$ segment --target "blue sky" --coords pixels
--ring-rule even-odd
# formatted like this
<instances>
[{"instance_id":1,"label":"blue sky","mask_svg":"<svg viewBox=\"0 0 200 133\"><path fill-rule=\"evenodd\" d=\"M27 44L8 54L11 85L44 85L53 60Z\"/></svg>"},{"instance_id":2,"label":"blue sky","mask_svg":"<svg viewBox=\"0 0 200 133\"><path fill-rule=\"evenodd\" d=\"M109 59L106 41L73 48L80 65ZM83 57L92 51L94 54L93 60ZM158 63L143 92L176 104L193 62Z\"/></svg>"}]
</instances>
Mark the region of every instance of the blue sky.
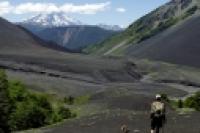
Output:
<instances>
[{"instance_id":1,"label":"blue sky","mask_svg":"<svg viewBox=\"0 0 200 133\"><path fill-rule=\"evenodd\" d=\"M40 13L53 12L59 12L61 11L87 24L95 24L102 23L115 25L127 26L134 21L140 17L144 15L163 4L169 1L170 0L4 0L0 0L0 16L1 16L13 22L18 22L35 15Z\"/></svg>"}]
</instances>

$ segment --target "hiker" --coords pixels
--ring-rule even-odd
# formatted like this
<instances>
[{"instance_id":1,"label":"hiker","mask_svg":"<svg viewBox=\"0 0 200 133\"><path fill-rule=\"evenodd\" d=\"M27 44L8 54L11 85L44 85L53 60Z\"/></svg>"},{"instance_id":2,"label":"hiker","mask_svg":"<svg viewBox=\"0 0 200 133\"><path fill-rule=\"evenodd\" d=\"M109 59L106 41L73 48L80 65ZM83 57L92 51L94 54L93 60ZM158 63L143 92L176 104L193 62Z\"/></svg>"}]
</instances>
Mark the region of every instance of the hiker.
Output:
<instances>
[{"instance_id":1,"label":"hiker","mask_svg":"<svg viewBox=\"0 0 200 133\"><path fill-rule=\"evenodd\" d=\"M131 131L129 130L127 125L122 125L121 128L120 128L122 133L129 133Z\"/></svg>"},{"instance_id":2,"label":"hiker","mask_svg":"<svg viewBox=\"0 0 200 133\"><path fill-rule=\"evenodd\" d=\"M156 95L156 99L151 105L151 117L150 115L151 119L151 133L159 133L161 128L162 128L162 132L164 132L163 125L164 124L166 120L165 115L165 104L162 102L161 95L159 94Z\"/></svg>"}]
</instances>

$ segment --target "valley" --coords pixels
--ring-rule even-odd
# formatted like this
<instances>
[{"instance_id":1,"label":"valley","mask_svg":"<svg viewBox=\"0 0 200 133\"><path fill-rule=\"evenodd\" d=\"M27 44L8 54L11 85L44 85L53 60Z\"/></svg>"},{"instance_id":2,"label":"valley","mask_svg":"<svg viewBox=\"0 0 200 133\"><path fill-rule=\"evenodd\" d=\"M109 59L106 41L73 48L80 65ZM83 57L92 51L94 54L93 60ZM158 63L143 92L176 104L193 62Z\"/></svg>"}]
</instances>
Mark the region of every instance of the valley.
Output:
<instances>
[{"instance_id":1,"label":"valley","mask_svg":"<svg viewBox=\"0 0 200 133\"><path fill-rule=\"evenodd\" d=\"M64 61L70 62L70 59L65 58L65 61L60 60L53 62L56 64L46 64L45 61L40 60L42 64L35 60L32 59L31 64L23 58L17 60L18 63L11 61L11 57L1 61L1 67L6 69L9 79L22 81L33 90L61 97L70 96L80 96L89 95L90 97L88 102L82 105L77 106L75 105L69 107L79 115L76 119L68 120L58 125L34 130L26 131L29 132L64 132L68 131L74 133L93 132L97 130L99 133L104 132L115 132L119 131L122 124L127 124L133 132L147 132L149 129L149 111L150 102L154 99L154 95L158 93L166 94L172 99L179 99L184 98L200 90L199 84L200 80L199 76L200 72L199 69L168 64L160 62L155 62L144 60L126 59L98 58L98 62L96 58L90 58L86 64L94 64L94 59L96 65L85 66L88 69L84 69L83 65L79 65L80 62L73 61L72 66ZM165 128L166 131L173 132L182 131L180 132L187 133L190 129L188 127L197 127L200 114L197 112L177 112L169 106L168 108L168 123ZM124 64L135 64L130 66L134 71L134 75L131 71L132 79L127 78L127 74L123 75L118 72ZM192 132L197 133L200 129L194 128ZM113 67L109 65L110 62L115 65L116 73ZM106 62L109 62L107 67L105 66ZM188 130L184 129L187 124ZM197 125L191 122L196 121ZM129 73L131 68L126 71ZM180 81L186 81L189 83L182 82ZM101 68L97 68L100 64ZM141 123L146 122L146 125ZM103 62L104 67L101 66Z\"/></svg>"},{"instance_id":2,"label":"valley","mask_svg":"<svg viewBox=\"0 0 200 133\"><path fill-rule=\"evenodd\" d=\"M154 99L154 95L158 93L163 93L168 95L172 99L179 99L184 98L200 90L200 89L196 84L198 84L200 79L198 76L200 72L199 70L188 67L179 67L179 66L156 62L156 63L148 61L136 61L136 66L141 66L138 72L143 73L141 78L129 81L129 80L124 81L120 80L99 81L99 79L93 79L94 81L90 82L77 79L77 72L75 75L73 71L65 70L54 70L58 67L51 68L51 71L59 71L61 77L58 76L54 77L50 74L40 74L33 72L26 72L22 70L14 71L9 68L7 70L8 77L11 79L17 79L22 81L32 88L34 90L63 97L71 95L75 96L90 95L90 98L88 102L82 105L77 106L75 105L70 107L79 115L76 119L68 120L58 125L34 130L26 131L29 132L64 132L68 131L74 133L93 132L97 130L97 132L115 132L119 131L122 124L127 124L132 132L147 132L149 129L149 111L150 102ZM168 123L165 128L166 131L172 132L176 132L180 131L184 133L191 131L195 133L198 133L199 129L197 127L200 114L198 112L176 111L170 107L168 107ZM186 80L195 82L194 85L188 84L183 84L178 80ZM169 80L169 82L161 83L160 80ZM82 78L87 79L82 72ZM187 124L188 130L184 128ZM192 124L195 120L197 124ZM189 127L194 127L192 131ZM44 67L41 71L44 72ZM145 125L141 123L146 122ZM65 74L66 78L63 78Z\"/></svg>"},{"instance_id":3,"label":"valley","mask_svg":"<svg viewBox=\"0 0 200 133\"><path fill-rule=\"evenodd\" d=\"M65 14L61 12L62 13L58 13L40 14L35 16L22 22L16 23L31 32L42 40L56 44L56 45L67 49L73 52L82 52L83 49L89 46L95 45L112 36L124 30L118 26L106 25L107 24L95 25L91 25L85 24L82 22L73 18L68 16Z\"/></svg>"},{"instance_id":4,"label":"valley","mask_svg":"<svg viewBox=\"0 0 200 133\"><path fill-rule=\"evenodd\" d=\"M0 69L5 70L0 72L0 111L4 110L5 103L12 103L8 108L15 108L5 112L13 114L5 119L3 119L4 115L0 115L0 119L11 125L10 131L4 131L2 126L4 122L0 123L0 133L14 132L21 133L116 133L123 133L120 129L122 125L127 125L130 133L146 133L150 132L150 112L151 104L155 99L155 94L161 94L166 107L166 111L167 121L163 129L167 133L199 133L200 129L199 125L200 119L200 105L199 101L200 91L200 65L199 61L200 57L199 37L200 33L199 27L200 19L199 14L200 4L200 0L172 0L142 17L131 24L124 30L117 26L105 25L85 25L79 21L67 16L62 12L40 14L21 23L14 24L3 18L0 18ZM10 119L14 121L19 120L15 127L10 123ZM28 122L33 120L33 125L28 125L24 120ZM9 101L4 101L7 97ZM21 127L20 124L26 125ZM125 10L121 9L121 13Z\"/></svg>"}]
</instances>

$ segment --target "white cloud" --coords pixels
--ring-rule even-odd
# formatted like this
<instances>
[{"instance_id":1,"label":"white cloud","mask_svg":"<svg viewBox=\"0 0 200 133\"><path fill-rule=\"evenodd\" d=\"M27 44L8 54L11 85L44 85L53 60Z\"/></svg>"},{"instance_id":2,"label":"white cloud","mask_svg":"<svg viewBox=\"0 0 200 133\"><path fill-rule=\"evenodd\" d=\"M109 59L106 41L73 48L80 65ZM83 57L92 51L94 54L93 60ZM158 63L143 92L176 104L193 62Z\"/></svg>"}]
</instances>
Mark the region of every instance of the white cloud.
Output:
<instances>
[{"instance_id":1,"label":"white cloud","mask_svg":"<svg viewBox=\"0 0 200 133\"><path fill-rule=\"evenodd\" d=\"M94 14L98 12L106 10L109 6L110 4L110 2L106 2L104 3L88 4L81 5L67 4L64 5L60 7L60 10L64 12L70 13L74 13L87 14Z\"/></svg>"},{"instance_id":2,"label":"white cloud","mask_svg":"<svg viewBox=\"0 0 200 133\"><path fill-rule=\"evenodd\" d=\"M19 14L29 13L33 13L48 12L55 12L59 11L59 6L58 8L55 4L51 3L22 3L24 4L17 5L15 8L14 13Z\"/></svg>"},{"instance_id":3,"label":"white cloud","mask_svg":"<svg viewBox=\"0 0 200 133\"><path fill-rule=\"evenodd\" d=\"M6 14L12 11L12 7L8 1L3 1L1 2L0 3L0 15Z\"/></svg>"},{"instance_id":4,"label":"white cloud","mask_svg":"<svg viewBox=\"0 0 200 133\"><path fill-rule=\"evenodd\" d=\"M122 13L126 12L126 9L121 7L119 8L117 8L116 11Z\"/></svg>"},{"instance_id":5,"label":"white cloud","mask_svg":"<svg viewBox=\"0 0 200 133\"><path fill-rule=\"evenodd\" d=\"M110 6L111 2L98 3L88 4L76 5L72 3L66 3L60 6L53 3L31 3L33 2L24 3L16 5L15 6L10 4L8 1L3 1L5 2L0 2L0 15L8 13L19 14L35 13L39 13L44 12L42 13L59 12L71 13L86 14L95 14L98 12L105 11Z\"/></svg>"}]
</instances>

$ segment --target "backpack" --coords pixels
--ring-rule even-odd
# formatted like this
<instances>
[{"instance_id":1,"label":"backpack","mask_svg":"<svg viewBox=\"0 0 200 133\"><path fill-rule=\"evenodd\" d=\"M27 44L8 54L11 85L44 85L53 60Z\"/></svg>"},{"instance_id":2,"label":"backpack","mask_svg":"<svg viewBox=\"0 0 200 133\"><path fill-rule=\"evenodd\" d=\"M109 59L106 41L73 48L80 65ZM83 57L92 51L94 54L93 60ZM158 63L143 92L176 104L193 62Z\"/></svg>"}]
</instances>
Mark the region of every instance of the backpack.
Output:
<instances>
[{"instance_id":1,"label":"backpack","mask_svg":"<svg viewBox=\"0 0 200 133\"><path fill-rule=\"evenodd\" d=\"M154 115L154 117L160 117L164 115L165 111L164 103L156 101L157 102L153 102L151 106L151 113L155 114Z\"/></svg>"}]
</instances>

